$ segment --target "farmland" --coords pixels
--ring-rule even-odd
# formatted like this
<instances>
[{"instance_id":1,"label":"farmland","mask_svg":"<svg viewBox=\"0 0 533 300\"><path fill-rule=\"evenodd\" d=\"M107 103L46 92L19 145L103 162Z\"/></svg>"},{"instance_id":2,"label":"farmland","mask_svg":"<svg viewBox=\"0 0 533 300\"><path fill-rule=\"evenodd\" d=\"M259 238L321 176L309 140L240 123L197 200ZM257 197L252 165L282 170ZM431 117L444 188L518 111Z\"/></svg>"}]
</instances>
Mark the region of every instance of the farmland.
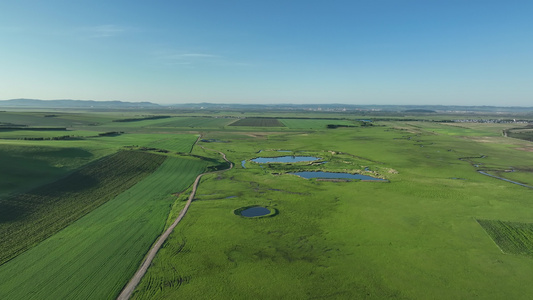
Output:
<instances>
[{"instance_id":1,"label":"farmland","mask_svg":"<svg viewBox=\"0 0 533 300\"><path fill-rule=\"evenodd\" d=\"M287 127L294 129L323 129L327 128L327 125L336 125L351 126L355 126L354 121L345 120L341 120L329 119L331 120L323 119L281 119L280 121Z\"/></svg>"},{"instance_id":2,"label":"farmland","mask_svg":"<svg viewBox=\"0 0 533 300\"><path fill-rule=\"evenodd\" d=\"M237 166L231 170L203 176L188 213L163 246L134 293L133 299L241 299L258 298L307 299L312 298L367 299L526 299L533 291L527 280L533 276L530 189L477 173L482 171L533 186L533 147L531 142L501 135L511 124L453 123L408 120L376 121L363 125L366 116L344 115L304 120L305 113L284 113L279 119L257 118L257 113L243 113L238 121L249 125L233 126L235 112L222 113L180 116L164 111L165 118L118 122L113 120L155 115L151 112L105 112L54 113L55 117L44 117L44 113L5 112L33 126L67 126L67 132L79 132L78 140L21 140L16 132L0 136L0 159L11 164L3 178L13 183L2 187L1 200L16 203L30 191L67 190L62 182L109 159L114 160L124 155L135 155L123 166L144 169L132 185L117 190L115 195L40 243L31 243L25 251L0 266L0 278L9 278L0 283L0 298L13 299L42 298L115 298L135 271L154 240L179 212L188 196L188 188L197 174L222 164L219 154L209 149L223 152ZM348 181L335 182L301 178L287 173L297 171L322 171L356 173L387 179L383 182ZM287 156L318 156L318 161L290 163L257 163L250 161L257 157ZM260 205L277 211L269 218L246 218L235 215L235 209ZM104 181L127 175L119 167L115 176L110 170L93 188L109 189ZM103 132L123 132L112 136L97 136ZM33 214L48 214L35 206ZM142 167L142 160L153 167ZM34 132L31 136L50 133Z\"/></svg>"},{"instance_id":3,"label":"farmland","mask_svg":"<svg viewBox=\"0 0 533 300\"><path fill-rule=\"evenodd\" d=\"M0 297L4 299L28 299L30 295L42 299L87 298L102 299L119 293L122 287L134 273L142 258L164 226L170 206L175 199L171 194L185 189L199 173L205 169L206 164L200 161L170 157L154 173L136 185L104 204L55 235L6 263L0 269L0 277L10 279L0 282Z\"/></svg>"},{"instance_id":4,"label":"farmland","mask_svg":"<svg viewBox=\"0 0 533 300\"><path fill-rule=\"evenodd\" d=\"M529 128L527 128L522 129L518 129L508 130L506 131L507 135L507 136L511 137L525 140L529 141L533 141L533 129Z\"/></svg>"},{"instance_id":5,"label":"farmland","mask_svg":"<svg viewBox=\"0 0 533 300\"><path fill-rule=\"evenodd\" d=\"M189 128L222 128L235 120L231 118L217 118L211 117L213 118L201 117L183 117L179 118L175 118L167 122L161 123L156 126L163 127L168 127Z\"/></svg>"},{"instance_id":6,"label":"farmland","mask_svg":"<svg viewBox=\"0 0 533 300\"><path fill-rule=\"evenodd\" d=\"M533 255L533 224L529 223L508 222L489 220L478 220L478 222L485 230L503 252L511 254L516 254Z\"/></svg>"},{"instance_id":7,"label":"farmland","mask_svg":"<svg viewBox=\"0 0 533 300\"><path fill-rule=\"evenodd\" d=\"M166 157L144 153L125 151L107 157L85 167L57 181L33 190L0 200L0 230L4 233L0 238L0 264L48 237L72 223L84 215L128 189L159 167Z\"/></svg>"},{"instance_id":8,"label":"farmland","mask_svg":"<svg viewBox=\"0 0 533 300\"><path fill-rule=\"evenodd\" d=\"M282 127L286 126L283 123L276 119L270 118L243 118L245 119L240 119L230 124L230 126L241 126L260 127Z\"/></svg>"}]
</instances>

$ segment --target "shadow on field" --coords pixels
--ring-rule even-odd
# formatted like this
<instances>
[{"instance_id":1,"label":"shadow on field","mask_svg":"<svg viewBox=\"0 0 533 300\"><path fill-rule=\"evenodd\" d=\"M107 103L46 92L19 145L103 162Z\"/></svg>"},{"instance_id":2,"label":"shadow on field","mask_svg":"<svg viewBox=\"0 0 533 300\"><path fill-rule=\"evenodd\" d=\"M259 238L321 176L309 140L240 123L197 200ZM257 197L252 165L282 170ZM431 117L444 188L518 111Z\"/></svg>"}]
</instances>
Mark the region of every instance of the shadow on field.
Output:
<instances>
[{"instance_id":1,"label":"shadow on field","mask_svg":"<svg viewBox=\"0 0 533 300\"><path fill-rule=\"evenodd\" d=\"M88 189L95 187L97 187L100 183L97 177L93 175L80 174L79 172L71 175L61 180L52 183L42 187L38 188L27 193L28 194L45 195L53 197L70 193L80 193Z\"/></svg>"},{"instance_id":2,"label":"shadow on field","mask_svg":"<svg viewBox=\"0 0 533 300\"><path fill-rule=\"evenodd\" d=\"M10 222L23 218L25 214L25 210L20 207L7 204L3 203L0 203L0 224Z\"/></svg>"},{"instance_id":3,"label":"shadow on field","mask_svg":"<svg viewBox=\"0 0 533 300\"><path fill-rule=\"evenodd\" d=\"M35 152L42 156L55 157L61 157L59 158L70 157L83 158L92 157L93 155L92 153L83 149L79 148L62 148L58 149L53 149L45 151L40 150Z\"/></svg>"}]
</instances>

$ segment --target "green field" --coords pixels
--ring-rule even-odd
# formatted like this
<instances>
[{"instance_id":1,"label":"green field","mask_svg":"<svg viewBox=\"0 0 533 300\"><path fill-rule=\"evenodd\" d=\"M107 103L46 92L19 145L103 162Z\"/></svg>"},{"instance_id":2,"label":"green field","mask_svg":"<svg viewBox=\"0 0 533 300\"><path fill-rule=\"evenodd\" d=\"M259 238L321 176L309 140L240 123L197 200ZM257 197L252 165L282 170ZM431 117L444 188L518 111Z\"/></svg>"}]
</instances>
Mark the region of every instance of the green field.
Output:
<instances>
[{"instance_id":1,"label":"green field","mask_svg":"<svg viewBox=\"0 0 533 300\"><path fill-rule=\"evenodd\" d=\"M355 126L354 122L346 120L342 120L330 119L331 120L323 119L281 119L280 121L287 127L293 129L326 129L328 125L338 125L351 126Z\"/></svg>"},{"instance_id":2,"label":"green field","mask_svg":"<svg viewBox=\"0 0 533 300\"><path fill-rule=\"evenodd\" d=\"M230 124L230 126L240 126L259 127L282 127L286 126L283 123L276 119L264 118L243 118L245 119L240 119Z\"/></svg>"},{"instance_id":3,"label":"green field","mask_svg":"<svg viewBox=\"0 0 533 300\"><path fill-rule=\"evenodd\" d=\"M530 190L478 174L471 164L458 158L486 155L473 162L500 169L522 164L532 158L531 152L515 150L522 142L514 141L477 129L477 136L467 129L461 136L461 128L446 125L418 123L382 123L370 128L342 128L302 134L294 133L240 135L213 133L208 138L234 141L230 143L211 143L211 147L226 153L233 162L256 157L259 150L274 149L263 156L272 156L276 149L291 150L299 154L336 152L342 158L330 167L326 164L309 168L339 170L344 162L346 170L368 166L380 176L389 179L391 183L349 182L323 182L303 179L289 175L277 175L280 166L247 164L247 169L238 168L202 181L197 199L186 218L159 254L134 296L138 299L169 298L180 297L209 299L214 297L240 299L251 297L305 299L309 298L376 299L393 298L438 299L461 298L519 298L531 290L519 283L524 273L530 274L533 263L529 258L503 257L474 219L495 216L525 221L532 220L527 211ZM234 216L233 209L250 205L272 206L279 210L279 215L271 218L252 220ZM504 261L498 267L484 262L496 260Z\"/></svg>"},{"instance_id":4,"label":"green field","mask_svg":"<svg viewBox=\"0 0 533 300\"><path fill-rule=\"evenodd\" d=\"M84 149L76 147L62 147L46 146L34 144L30 146L26 143L12 143L0 142L0 164L2 167L2 172L0 172L0 197L3 197L11 193L18 192L52 181L98 157L91 149Z\"/></svg>"},{"instance_id":5,"label":"green field","mask_svg":"<svg viewBox=\"0 0 533 300\"><path fill-rule=\"evenodd\" d=\"M7 112L3 114L32 126L57 126L78 120L69 130L82 132L80 140L36 141L13 138L0 140L0 160L7 164L0 199L16 199L39 186L54 185L120 151L166 159L158 169L131 187L45 240L0 266L0 299L50 299L114 299L136 269L158 234L173 221L184 205L194 177L208 168L224 165L217 151L224 152L236 168L203 176L188 213L167 240L133 294L134 299L464 299L528 299L533 290L528 280L533 277L531 189L477 173L482 171L533 186L533 143L504 136L503 131L516 125L503 123L443 123L396 116L383 116L384 121L360 122L369 116L352 114L307 112L236 112L160 113L168 118L121 122L111 120L157 115L153 112L100 112L56 113L56 117L44 117L44 113ZM386 182L308 180L287 173L297 171L322 171L356 173L386 179ZM283 164L250 162L254 157L317 156L318 161ZM262 205L276 211L266 218L246 218L235 214L236 209ZM97 137L91 134L121 130L120 135ZM458 116L432 114L431 118L447 120ZM66 192L64 185L56 190ZM328 125L341 125L332 130Z\"/></svg>"},{"instance_id":6,"label":"green field","mask_svg":"<svg viewBox=\"0 0 533 300\"><path fill-rule=\"evenodd\" d=\"M157 125L159 127L168 127L189 128L222 128L235 120L233 118L197 117L178 117L172 119L168 121Z\"/></svg>"},{"instance_id":7,"label":"green field","mask_svg":"<svg viewBox=\"0 0 533 300\"><path fill-rule=\"evenodd\" d=\"M0 299L28 299L32 297L40 299L106 299L113 295L117 295L136 270L142 258L163 228L171 206L175 198L171 194L185 189L206 166L202 161L169 157L158 170L139 183L93 211L63 230L31 249L18 256L0 267Z\"/></svg>"},{"instance_id":8,"label":"green field","mask_svg":"<svg viewBox=\"0 0 533 300\"><path fill-rule=\"evenodd\" d=\"M507 222L491 220L477 220L479 224L483 227L488 234L503 252L511 254L516 254L533 255L533 224L529 223Z\"/></svg>"},{"instance_id":9,"label":"green field","mask_svg":"<svg viewBox=\"0 0 533 300\"><path fill-rule=\"evenodd\" d=\"M4 130L0 129L0 139L20 139L24 140L35 139L52 139L62 137L67 137L70 139L77 139L97 135L97 133L90 131L71 130L63 131L43 131L21 130Z\"/></svg>"},{"instance_id":10,"label":"green field","mask_svg":"<svg viewBox=\"0 0 533 300\"><path fill-rule=\"evenodd\" d=\"M507 132L507 136L514 138L522 139L525 140L529 141L533 141L533 129L529 128L526 128L522 129L518 129L508 130Z\"/></svg>"},{"instance_id":11,"label":"green field","mask_svg":"<svg viewBox=\"0 0 533 300\"><path fill-rule=\"evenodd\" d=\"M102 159L83 168L53 183L23 193L0 199L0 231L4 233L0 238L0 264L1 264L69 225L84 215L128 189L158 168L160 164L164 162L165 157L152 154L129 151L124 151Z\"/></svg>"}]
</instances>

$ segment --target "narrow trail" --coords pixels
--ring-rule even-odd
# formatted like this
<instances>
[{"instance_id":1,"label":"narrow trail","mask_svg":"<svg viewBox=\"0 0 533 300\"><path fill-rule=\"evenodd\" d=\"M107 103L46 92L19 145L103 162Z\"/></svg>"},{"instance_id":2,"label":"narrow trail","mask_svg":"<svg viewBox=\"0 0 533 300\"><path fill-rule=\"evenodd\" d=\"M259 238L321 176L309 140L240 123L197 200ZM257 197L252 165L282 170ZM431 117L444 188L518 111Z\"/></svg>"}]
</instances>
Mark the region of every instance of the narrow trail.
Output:
<instances>
[{"instance_id":1,"label":"narrow trail","mask_svg":"<svg viewBox=\"0 0 533 300\"><path fill-rule=\"evenodd\" d=\"M202 146L199 146L203 149L217 152L221 154L223 159L231 165L228 169L203 173L198 175L193 185L191 193L185 206L180 213L171 226L163 233L152 247L141 266L127 284L117 298L117 300L126 300L130 298L134 290L137 286L149 267L158 251L176 226L180 222L187 212L195 195L200 180L203 175L226 171L233 168L234 164L227 159L225 154L219 151L211 149L207 149Z\"/></svg>"}]
</instances>

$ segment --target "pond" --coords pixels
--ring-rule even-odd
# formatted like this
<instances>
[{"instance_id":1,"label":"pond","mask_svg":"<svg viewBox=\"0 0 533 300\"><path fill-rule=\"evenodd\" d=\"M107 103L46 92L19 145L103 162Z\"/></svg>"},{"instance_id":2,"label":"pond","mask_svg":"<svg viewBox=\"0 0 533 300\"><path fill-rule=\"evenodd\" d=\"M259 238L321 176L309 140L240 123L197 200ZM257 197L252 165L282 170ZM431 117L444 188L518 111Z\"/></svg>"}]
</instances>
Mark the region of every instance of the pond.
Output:
<instances>
[{"instance_id":1,"label":"pond","mask_svg":"<svg viewBox=\"0 0 533 300\"><path fill-rule=\"evenodd\" d=\"M387 181L387 180L370 176L358 174L343 173L329 172L323 172L319 171L315 172L311 171L306 171L308 172L304 172L288 173L291 174L296 175L307 179L314 178L338 179L354 179L374 181Z\"/></svg>"},{"instance_id":2,"label":"pond","mask_svg":"<svg viewBox=\"0 0 533 300\"><path fill-rule=\"evenodd\" d=\"M255 217L267 215L271 213L272 212L268 209L264 207L258 206L254 207L251 207L244 210L240 212L240 215L246 217Z\"/></svg>"},{"instance_id":3,"label":"pond","mask_svg":"<svg viewBox=\"0 0 533 300\"><path fill-rule=\"evenodd\" d=\"M228 143L228 141L224 141L215 139L202 139L199 141L206 143L212 143L216 142L223 143Z\"/></svg>"},{"instance_id":4,"label":"pond","mask_svg":"<svg viewBox=\"0 0 533 300\"><path fill-rule=\"evenodd\" d=\"M285 163L302 162L315 161L321 159L321 158L310 156L282 156L280 157L263 157L255 158L251 160L257 163Z\"/></svg>"}]
</instances>

